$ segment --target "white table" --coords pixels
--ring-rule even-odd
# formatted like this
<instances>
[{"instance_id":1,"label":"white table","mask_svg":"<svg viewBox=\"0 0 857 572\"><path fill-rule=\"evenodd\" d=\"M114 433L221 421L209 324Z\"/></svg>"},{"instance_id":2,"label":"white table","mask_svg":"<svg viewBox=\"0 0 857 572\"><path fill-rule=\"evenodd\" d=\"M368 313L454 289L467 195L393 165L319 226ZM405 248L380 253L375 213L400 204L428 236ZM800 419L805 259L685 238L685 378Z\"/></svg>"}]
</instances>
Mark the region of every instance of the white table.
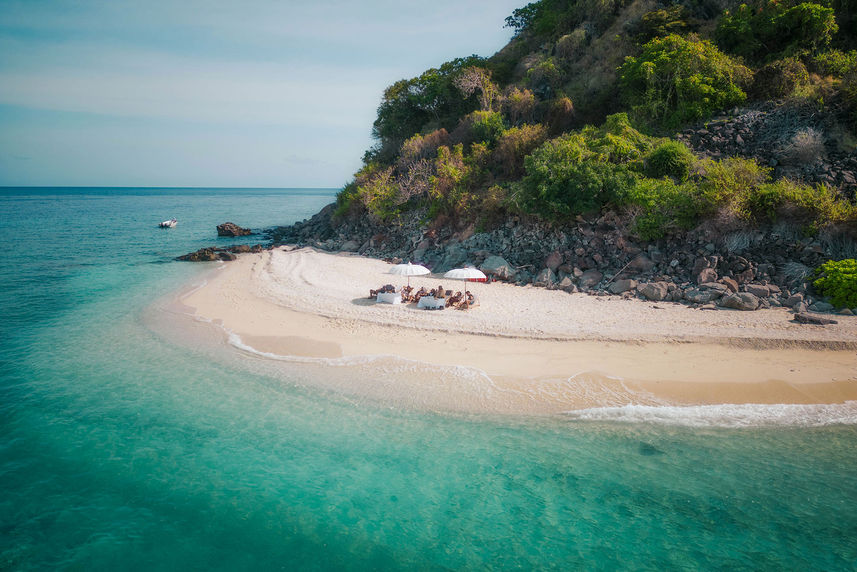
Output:
<instances>
[{"instance_id":1,"label":"white table","mask_svg":"<svg viewBox=\"0 0 857 572\"><path fill-rule=\"evenodd\" d=\"M446 298L438 299L432 296L424 296L420 298L418 304L418 308L431 309L444 309L446 304Z\"/></svg>"},{"instance_id":2,"label":"white table","mask_svg":"<svg viewBox=\"0 0 857 572\"><path fill-rule=\"evenodd\" d=\"M401 304L402 300L400 293L378 293L376 299L378 303Z\"/></svg>"}]
</instances>

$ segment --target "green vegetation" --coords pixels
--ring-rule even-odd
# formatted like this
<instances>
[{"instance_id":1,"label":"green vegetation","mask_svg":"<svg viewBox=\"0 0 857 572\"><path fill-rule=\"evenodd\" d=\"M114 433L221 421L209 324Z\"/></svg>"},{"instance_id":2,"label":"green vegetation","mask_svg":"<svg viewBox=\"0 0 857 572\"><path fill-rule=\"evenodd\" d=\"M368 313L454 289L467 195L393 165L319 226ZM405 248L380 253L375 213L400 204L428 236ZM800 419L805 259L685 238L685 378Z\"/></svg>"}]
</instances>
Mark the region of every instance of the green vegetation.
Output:
<instances>
[{"instance_id":1,"label":"green vegetation","mask_svg":"<svg viewBox=\"0 0 857 572\"><path fill-rule=\"evenodd\" d=\"M746 4L742 4L732 11L727 11L721 19L715 34L718 44L728 51L755 61L775 59L780 56L792 56L816 51L829 45L833 36L838 30L833 9L816 3L781 2L772 0L759 0Z\"/></svg>"},{"instance_id":2,"label":"green vegetation","mask_svg":"<svg viewBox=\"0 0 857 572\"><path fill-rule=\"evenodd\" d=\"M747 97L741 86L747 85L750 75L749 70L719 50L708 41L689 39L676 35L653 39L645 45L639 57L627 57L621 69L621 83L626 101L641 118L673 127L708 117L714 111L741 103Z\"/></svg>"},{"instance_id":3,"label":"green vegetation","mask_svg":"<svg viewBox=\"0 0 857 572\"><path fill-rule=\"evenodd\" d=\"M669 139L657 146L646 158L646 174L650 177L654 178L671 177L680 181L686 180L690 174L690 170L696 159L693 153L683 143Z\"/></svg>"},{"instance_id":4,"label":"green vegetation","mask_svg":"<svg viewBox=\"0 0 857 572\"><path fill-rule=\"evenodd\" d=\"M823 295L829 297L835 306L852 308L857 307L857 259L846 259L838 261L829 260L816 269L814 273L815 279L813 284L817 291Z\"/></svg>"},{"instance_id":5,"label":"green vegetation","mask_svg":"<svg viewBox=\"0 0 857 572\"><path fill-rule=\"evenodd\" d=\"M513 212L556 223L568 222L579 214L613 209L622 213L640 239L652 240L696 225L711 216L728 216L750 225L786 219L813 233L826 224L857 221L857 208L832 187L772 179L772 170L746 158L700 159L684 143L664 136L746 101L747 97L811 102L822 110L828 101L851 109L857 127L857 39L853 34L857 0L807 2L756 0L721 11L719 3L698 0L656 5L640 0L539 0L514 11L507 21L516 37L492 58L458 58L386 89L372 130L377 142L364 158L364 166L337 196L336 216L368 216L395 224L402 212L422 207L428 218L446 224L485 227ZM782 142L781 163L798 168L824 152L825 134L806 128ZM844 128L838 139L843 150L856 138Z\"/></svg>"}]
</instances>

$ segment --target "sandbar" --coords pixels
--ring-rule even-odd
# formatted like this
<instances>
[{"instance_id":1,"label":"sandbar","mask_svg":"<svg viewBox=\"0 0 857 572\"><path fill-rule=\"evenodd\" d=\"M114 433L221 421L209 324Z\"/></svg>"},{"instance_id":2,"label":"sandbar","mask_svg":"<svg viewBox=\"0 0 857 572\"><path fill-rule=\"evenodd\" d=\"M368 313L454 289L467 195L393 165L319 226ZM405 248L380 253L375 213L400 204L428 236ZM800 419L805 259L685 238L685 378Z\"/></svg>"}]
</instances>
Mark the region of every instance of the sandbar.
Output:
<instances>
[{"instance_id":1,"label":"sandbar","mask_svg":"<svg viewBox=\"0 0 857 572\"><path fill-rule=\"evenodd\" d=\"M469 283L467 287L479 297L480 305L469 310L426 311L413 304L378 304L368 298L369 289L388 283L401 287L406 279L386 274L390 266L383 261L345 253L335 254L287 247L243 256L212 271L203 285L181 294L177 302L188 316L221 327L239 347L266 356L291 356L342 366L350 359L378 356L426 366L426 375L410 376L417 381L383 382L363 369L349 381L337 383L336 388L350 394L418 400L430 408L549 414L575 409L631 404L698 405L733 403L840 403L857 400L857 316L839 316L837 325L813 326L794 323L788 310L780 308L751 312L728 310L704 311L679 304L583 294L501 283ZM460 289L463 284L432 275L410 278L411 285ZM464 367L491 391L437 373Z\"/></svg>"}]
</instances>

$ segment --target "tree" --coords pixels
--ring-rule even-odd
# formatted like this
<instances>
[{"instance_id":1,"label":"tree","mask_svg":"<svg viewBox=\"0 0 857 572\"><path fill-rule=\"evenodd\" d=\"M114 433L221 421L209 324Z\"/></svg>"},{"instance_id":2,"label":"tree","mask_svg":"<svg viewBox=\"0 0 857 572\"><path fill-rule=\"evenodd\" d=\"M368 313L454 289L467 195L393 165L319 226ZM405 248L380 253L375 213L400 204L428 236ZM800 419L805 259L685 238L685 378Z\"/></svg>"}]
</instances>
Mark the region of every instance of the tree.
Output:
<instances>
[{"instance_id":1,"label":"tree","mask_svg":"<svg viewBox=\"0 0 857 572\"><path fill-rule=\"evenodd\" d=\"M647 43L639 57L627 57L620 70L623 95L636 113L647 119L672 127L709 116L713 111L742 103L747 96L741 87L750 82L751 71L720 51L708 41L670 35L662 38L656 38Z\"/></svg>"},{"instance_id":2,"label":"tree","mask_svg":"<svg viewBox=\"0 0 857 572\"><path fill-rule=\"evenodd\" d=\"M478 91L480 106L483 111L491 111L493 104L498 92L498 88L491 80L491 72L479 67L472 66L465 69L457 75L453 81L454 84L466 98Z\"/></svg>"}]
</instances>

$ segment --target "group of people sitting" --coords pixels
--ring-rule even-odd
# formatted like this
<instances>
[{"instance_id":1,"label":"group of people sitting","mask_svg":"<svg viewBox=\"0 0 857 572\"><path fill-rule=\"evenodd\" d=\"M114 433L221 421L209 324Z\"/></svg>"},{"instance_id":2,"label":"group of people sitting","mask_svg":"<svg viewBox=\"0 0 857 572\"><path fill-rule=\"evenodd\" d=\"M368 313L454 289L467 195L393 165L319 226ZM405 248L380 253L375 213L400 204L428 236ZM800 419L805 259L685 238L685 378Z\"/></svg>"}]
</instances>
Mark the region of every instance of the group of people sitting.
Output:
<instances>
[{"instance_id":1,"label":"group of people sitting","mask_svg":"<svg viewBox=\"0 0 857 572\"><path fill-rule=\"evenodd\" d=\"M422 287L414 293L413 287L407 286L402 287L399 292L404 303L413 302L417 304L422 297L430 296L436 299L446 299L445 307L454 307L458 309L465 310L478 304L476 297L469 291L462 292L449 290L444 289L442 285L437 286L439 287L429 290L424 287ZM387 284L376 290L370 289L369 299L375 299L379 293L396 293L396 289L393 285Z\"/></svg>"}]
</instances>

